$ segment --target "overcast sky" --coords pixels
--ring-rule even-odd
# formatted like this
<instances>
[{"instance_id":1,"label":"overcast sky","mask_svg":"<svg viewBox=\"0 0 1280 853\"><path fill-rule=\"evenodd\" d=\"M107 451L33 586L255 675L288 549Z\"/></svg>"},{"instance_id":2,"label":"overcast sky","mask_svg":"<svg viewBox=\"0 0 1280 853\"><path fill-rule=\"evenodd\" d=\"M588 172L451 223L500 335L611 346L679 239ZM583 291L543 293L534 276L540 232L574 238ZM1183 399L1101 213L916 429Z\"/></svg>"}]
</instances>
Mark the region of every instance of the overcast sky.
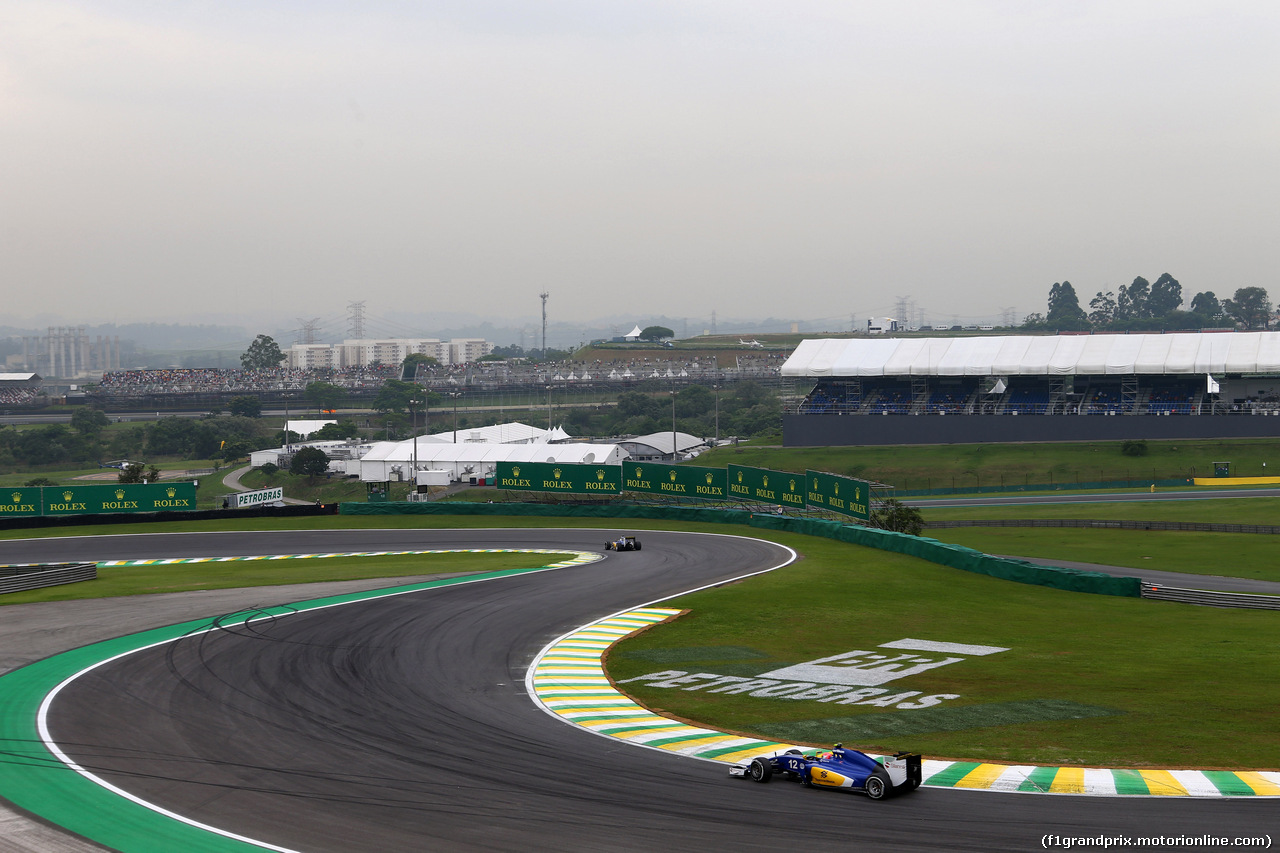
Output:
<instances>
[{"instance_id":1,"label":"overcast sky","mask_svg":"<svg viewBox=\"0 0 1280 853\"><path fill-rule=\"evenodd\" d=\"M805 0L558 0L151 2L7 0L0 6L0 322L220 321L230 318L341 315L358 298L372 316L412 311L468 311L497 320L537 315L543 289L553 320L614 316L832 318L832 328L893 311L897 299L911 297L931 322L1043 311L1050 285L1068 278L1086 304L1094 292L1170 271L1187 293L1262 285L1279 298L1280 106L1280 6L1273 1L1014 2Z\"/></svg>"}]
</instances>

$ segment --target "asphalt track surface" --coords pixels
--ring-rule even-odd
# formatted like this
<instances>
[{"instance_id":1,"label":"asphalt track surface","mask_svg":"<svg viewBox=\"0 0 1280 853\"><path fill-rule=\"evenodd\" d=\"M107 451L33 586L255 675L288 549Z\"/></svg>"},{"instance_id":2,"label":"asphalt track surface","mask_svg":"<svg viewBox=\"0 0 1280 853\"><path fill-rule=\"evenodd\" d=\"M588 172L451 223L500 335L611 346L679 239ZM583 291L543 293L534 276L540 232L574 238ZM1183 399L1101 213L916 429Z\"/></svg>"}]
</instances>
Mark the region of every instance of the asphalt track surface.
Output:
<instances>
[{"instance_id":1,"label":"asphalt track surface","mask_svg":"<svg viewBox=\"0 0 1280 853\"><path fill-rule=\"evenodd\" d=\"M1047 796L931 789L883 802L780 782L764 785L727 778L725 767L633 746L578 730L538 709L524 691L524 673L543 646L573 628L620 610L769 567L787 559L782 549L758 539L658 532L643 532L641 553L611 554L596 564L415 593L274 619L140 652L91 673L65 689L51 708L51 732L73 757L136 795L198 820L287 848L314 851L485 850L500 851L769 850L798 844L812 849L940 850L1040 850L1042 836L1260 835L1277 832L1280 808L1263 798L1214 799ZM553 530L319 531L77 538L7 543L13 561L203 556L440 547L520 547L598 549L605 538L600 531Z\"/></svg>"}]
</instances>

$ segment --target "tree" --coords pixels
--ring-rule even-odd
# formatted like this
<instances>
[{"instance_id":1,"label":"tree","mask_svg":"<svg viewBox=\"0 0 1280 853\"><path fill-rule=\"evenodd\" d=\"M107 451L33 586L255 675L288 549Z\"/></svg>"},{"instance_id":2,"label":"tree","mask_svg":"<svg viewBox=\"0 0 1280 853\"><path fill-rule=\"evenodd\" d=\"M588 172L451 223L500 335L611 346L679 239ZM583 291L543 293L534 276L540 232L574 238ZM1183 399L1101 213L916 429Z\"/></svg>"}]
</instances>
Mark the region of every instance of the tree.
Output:
<instances>
[{"instance_id":1,"label":"tree","mask_svg":"<svg viewBox=\"0 0 1280 853\"><path fill-rule=\"evenodd\" d=\"M1104 294L1100 290L1090 302L1090 313L1088 317L1090 324L1096 328L1103 328L1109 326L1115 318L1116 304L1114 293L1109 291Z\"/></svg>"},{"instance_id":2,"label":"tree","mask_svg":"<svg viewBox=\"0 0 1280 853\"><path fill-rule=\"evenodd\" d=\"M276 368L287 358L274 339L266 334L259 334L240 357L242 367L247 370L266 370Z\"/></svg>"},{"instance_id":3,"label":"tree","mask_svg":"<svg viewBox=\"0 0 1280 853\"><path fill-rule=\"evenodd\" d=\"M407 381L411 381L416 377L419 365L432 369L439 366L439 361L435 358L422 353L410 353L404 360L402 364L401 379Z\"/></svg>"},{"instance_id":4,"label":"tree","mask_svg":"<svg viewBox=\"0 0 1280 853\"><path fill-rule=\"evenodd\" d=\"M1159 318L1181 308L1183 300L1181 284L1168 273L1164 273L1151 285L1147 301L1148 316Z\"/></svg>"},{"instance_id":5,"label":"tree","mask_svg":"<svg viewBox=\"0 0 1280 853\"><path fill-rule=\"evenodd\" d=\"M308 384L304 391L304 397L311 402L316 405L317 409L322 411L331 412L345 404L347 397L347 391L341 387L324 381L315 381Z\"/></svg>"},{"instance_id":6,"label":"tree","mask_svg":"<svg viewBox=\"0 0 1280 853\"><path fill-rule=\"evenodd\" d=\"M245 439L233 439L225 441L218 454L224 461L231 462L246 457L255 449L254 443Z\"/></svg>"},{"instance_id":7,"label":"tree","mask_svg":"<svg viewBox=\"0 0 1280 853\"><path fill-rule=\"evenodd\" d=\"M404 413L410 406L412 400L426 398L427 390L415 383L391 379L387 379L380 389L372 404L374 410L383 413Z\"/></svg>"},{"instance_id":8,"label":"tree","mask_svg":"<svg viewBox=\"0 0 1280 853\"><path fill-rule=\"evenodd\" d=\"M641 331L640 340L649 341L653 341L671 338L675 337L674 331L665 327L656 325L652 325L645 328Z\"/></svg>"},{"instance_id":9,"label":"tree","mask_svg":"<svg viewBox=\"0 0 1280 853\"><path fill-rule=\"evenodd\" d=\"M882 529L917 536L921 533L924 527L923 518L919 510L894 499L888 499L877 509L872 512L869 519L872 526Z\"/></svg>"},{"instance_id":10,"label":"tree","mask_svg":"<svg viewBox=\"0 0 1280 853\"><path fill-rule=\"evenodd\" d=\"M261 402L257 397L246 395L233 397L228 404L228 410L232 415L250 418L257 418L261 416Z\"/></svg>"},{"instance_id":11,"label":"tree","mask_svg":"<svg viewBox=\"0 0 1280 853\"><path fill-rule=\"evenodd\" d=\"M1046 323L1050 328L1065 329L1086 329L1089 321L1080 305L1077 294L1069 281L1053 284L1049 294L1046 318Z\"/></svg>"},{"instance_id":12,"label":"tree","mask_svg":"<svg viewBox=\"0 0 1280 853\"><path fill-rule=\"evenodd\" d=\"M98 436L106 426L110 424L110 419L103 411L93 408L82 408L75 411L70 418L70 426L83 436L92 438Z\"/></svg>"},{"instance_id":13,"label":"tree","mask_svg":"<svg viewBox=\"0 0 1280 853\"><path fill-rule=\"evenodd\" d=\"M1260 328L1264 329L1268 326L1272 310L1268 295L1265 289L1260 287L1247 287L1236 290L1233 298L1223 302L1222 306L1226 314L1249 329Z\"/></svg>"},{"instance_id":14,"label":"tree","mask_svg":"<svg viewBox=\"0 0 1280 853\"><path fill-rule=\"evenodd\" d=\"M149 469L142 463L130 463L123 468L118 476L118 483L125 484L158 483L161 473L155 465L151 465Z\"/></svg>"},{"instance_id":15,"label":"tree","mask_svg":"<svg viewBox=\"0 0 1280 853\"><path fill-rule=\"evenodd\" d=\"M1220 320L1223 315L1223 309L1213 290L1196 293L1191 302L1190 309L1191 313L1199 315L1205 319L1206 323L1210 323Z\"/></svg>"},{"instance_id":16,"label":"tree","mask_svg":"<svg viewBox=\"0 0 1280 853\"><path fill-rule=\"evenodd\" d=\"M1117 306L1114 319L1119 320L1144 319L1151 316L1148 303L1150 292L1150 283L1144 278L1139 276L1135 278L1130 285L1120 287L1117 296Z\"/></svg>"},{"instance_id":17,"label":"tree","mask_svg":"<svg viewBox=\"0 0 1280 853\"><path fill-rule=\"evenodd\" d=\"M328 423L310 435L313 440L339 440L350 439L359 437L359 428L354 420L341 420L334 423Z\"/></svg>"},{"instance_id":18,"label":"tree","mask_svg":"<svg viewBox=\"0 0 1280 853\"><path fill-rule=\"evenodd\" d=\"M295 453L290 464L290 474L303 475L312 478L325 474L328 469L329 461L327 454L318 448L312 447L307 447L299 450Z\"/></svg>"}]
</instances>

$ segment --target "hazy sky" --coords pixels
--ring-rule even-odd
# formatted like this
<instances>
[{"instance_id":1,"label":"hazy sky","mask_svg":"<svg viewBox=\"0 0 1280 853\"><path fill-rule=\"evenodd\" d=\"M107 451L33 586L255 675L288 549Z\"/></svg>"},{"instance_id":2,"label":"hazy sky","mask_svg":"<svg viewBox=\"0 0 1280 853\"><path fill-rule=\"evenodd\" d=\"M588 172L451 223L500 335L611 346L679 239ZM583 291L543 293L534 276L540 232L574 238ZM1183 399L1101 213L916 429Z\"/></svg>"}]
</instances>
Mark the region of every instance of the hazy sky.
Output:
<instances>
[{"instance_id":1,"label":"hazy sky","mask_svg":"<svg viewBox=\"0 0 1280 853\"><path fill-rule=\"evenodd\" d=\"M358 298L374 316L404 311L470 311L497 319L536 315L545 288L551 317L571 321L609 315L831 318L891 313L897 298L911 296L930 322L1043 311L1050 284L1069 278L1085 304L1094 292L1170 271L1187 293L1262 285L1279 298L1280 108L1280 6L1273 1L1034 2L755 0L557 0L153 2L6 0L0 7L0 256L4 298L0 320L82 323L340 315Z\"/></svg>"}]
</instances>

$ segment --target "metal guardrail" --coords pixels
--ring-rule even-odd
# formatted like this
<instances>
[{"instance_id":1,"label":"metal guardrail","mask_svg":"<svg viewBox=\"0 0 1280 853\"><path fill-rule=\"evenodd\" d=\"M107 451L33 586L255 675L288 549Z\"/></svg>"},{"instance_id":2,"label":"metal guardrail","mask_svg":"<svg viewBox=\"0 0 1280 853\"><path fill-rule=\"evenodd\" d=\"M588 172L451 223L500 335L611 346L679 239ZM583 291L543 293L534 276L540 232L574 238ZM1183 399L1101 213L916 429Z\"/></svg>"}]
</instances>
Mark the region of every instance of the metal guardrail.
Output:
<instances>
[{"instance_id":1,"label":"metal guardrail","mask_svg":"<svg viewBox=\"0 0 1280 853\"><path fill-rule=\"evenodd\" d=\"M927 522L926 527L934 529L970 527L1021 527L1044 528L1104 528L1134 530L1150 530L1263 534L1280 534L1280 526L1161 521L1064 519L996 519L992 520L951 520Z\"/></svg>"},{"instance_id":2,"label":"metal guardrail","mask_svg":"<svg viewBox=\"0 0 1280 853\"><path fill-rule=\"evenodd\" d=\"M74 583L97 578L97 563L62 563L60 564L25 564L0 566L0 594L41 588L56 585Z\"/></svg>"},{"instance_id":3,"label":"metal guardrail","mask_svg":"<svg viewBox=\"0 0 1280 853\"><path fill-rule=\"evenodd\" d=\"M1189 589L1148 583L1144 581L1141 585L1141 597L1151 599L1217 607L1280 610L1280 596L1274 596Z\"/></svg>"}]
</instances>

